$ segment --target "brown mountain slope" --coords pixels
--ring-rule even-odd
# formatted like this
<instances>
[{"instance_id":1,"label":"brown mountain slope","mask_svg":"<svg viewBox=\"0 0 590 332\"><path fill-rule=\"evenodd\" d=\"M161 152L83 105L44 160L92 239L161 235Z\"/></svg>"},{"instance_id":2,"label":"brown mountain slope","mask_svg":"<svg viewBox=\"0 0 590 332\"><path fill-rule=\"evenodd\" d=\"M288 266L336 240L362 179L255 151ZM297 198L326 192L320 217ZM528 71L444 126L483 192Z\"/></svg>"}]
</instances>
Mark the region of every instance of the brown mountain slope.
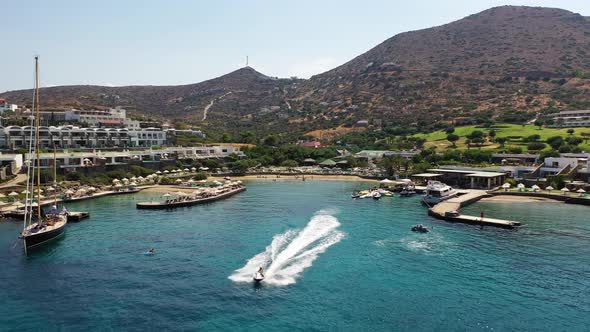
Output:
<instances>
[{"instance_id":1,"label":"brown mountain slope","mask_svg":"<svg viewBox=\"0 0 590 332\"><path fill-rule=\"evenodd\" d=\"M266 76L249 67L245 67L217 78L195 84L176 86L130 86L116 87L94 86L63 86L42 88L40 93L41 99L41 104L44 109L57 109L107 107L112 107L118 105L124 105L139 113L162 119L178 119L198 122L203 121L205 108L208 114L205 120L218 118L246 116L251 113L256 113L272 106L280 106L286 109L284 89L291 85L296 84L299 80L279 79ZM12 103L26 105L30 103L32 90L18 90L0 94Z\"/></svg>"},{"instance_id":2,"label":"brown mountain slope","mask_svg":"<svg viewBox=\"0 0 590 332\"><path fill-rule=\"evenodd\" d=\"M539 71L568 74L573 70L590 70L590 20L580 15L565 10L548 8L504 6L493 8L446 25L417 31L402 33L387 40L364 54L341 66L323 75L348 75L362 72L373 67L380 67L384 70L397 66L407 70L411 69L462 73L483 71L487 74L497 74L502 75L511 73Z\"/></svg>"},{"instance_id":3,"label":"brown mountain slope","mask_svg":"<svg viewBox=\"0 0 590 332\"><path fill-rule=\"evenodd\" d=\"M324 118L333 119L349 124L361 119L373 119L375 123L388 125L417 123L422 127L446 121L472 121L474 115L479 115L480 120L495 118L500 120L533 117L522 113L531 113L549 107L585 107L590 104L589 84L587 80L574 78L576 72L590 72L590 19L559 9L507 6L494 8L443 26L399 34L343 65L325 73L315 76L300 88L298 102Z\"/></svg>"}]
</instances>

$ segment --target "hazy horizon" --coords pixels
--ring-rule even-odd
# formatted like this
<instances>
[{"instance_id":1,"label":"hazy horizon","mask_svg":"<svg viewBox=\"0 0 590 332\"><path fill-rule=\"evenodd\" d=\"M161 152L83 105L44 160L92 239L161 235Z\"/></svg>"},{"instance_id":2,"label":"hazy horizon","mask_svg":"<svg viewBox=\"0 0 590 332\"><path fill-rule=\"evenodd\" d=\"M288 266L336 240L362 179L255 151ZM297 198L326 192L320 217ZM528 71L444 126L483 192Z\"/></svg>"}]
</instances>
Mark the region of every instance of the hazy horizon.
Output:
<instances>
[{"instance_id":1,"label":"hazy horizon","mask_svg":"<svg viewBox=\"0 0 590 332\"><path fill-rule=\"evenodd\" d=\"M197 83L223 75L245 66L247 55L251 67L268 76L308 78L339 66L399 33L442 25L496 6L505 5L527 5L559 8L590 16L590 4L579 0L541 1L478 1L456 0L434 3L427 1L406 2L377 0L360 3L352 1L327 1L320 3L309 1L279 4L265 0L246 3L228 0L205 4L182 1L163 3L155 1L132 1L121 3L111 0L95 3L83 4L70 0L59 0L48 4L40 1L23 3L17 2L5 4L4 36L10 36L0 64L4 78L0 83L0 92L33 88L33 55L40 55L42 86L81 85L123 86L128 85L177 85Z\"/></svg>"}]
</instances>

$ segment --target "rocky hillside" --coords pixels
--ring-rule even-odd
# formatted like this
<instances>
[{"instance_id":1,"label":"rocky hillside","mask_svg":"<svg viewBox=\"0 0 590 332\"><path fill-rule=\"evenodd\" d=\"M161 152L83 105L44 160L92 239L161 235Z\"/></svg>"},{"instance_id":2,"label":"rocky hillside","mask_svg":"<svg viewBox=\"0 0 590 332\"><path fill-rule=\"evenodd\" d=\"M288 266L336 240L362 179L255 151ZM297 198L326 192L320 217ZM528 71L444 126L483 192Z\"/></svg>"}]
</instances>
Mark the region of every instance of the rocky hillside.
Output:
<instances>
[{"instance_id":1,"label":"rocky hillside","mask_svg":"<svg viewBox=\"0 0 590 332\"><path fill-rule=\"evenodd\" d=\"M49 110L56 110L74 108L104 108L120 105L127 107L134 113L160 119L179 120L201 124L206 124L212 121L219 123L242 121L247 122L259 115L282 111L286 112L289 108L287 98L289 91L295 89L300 80L292 79L279 79L266 76L248 66L217 78L195 84L176 86L132 86L116 87L94 86L63 86L42 88L40 93L42 109ZM31 90L9 91L0 95L13 103L27 106L31 101Z\"/></svg>"},{"instance_id":2,"label":"rocky hillside","mask_svg":"<svg viewBox=\"0 0 590 332\"><path fill-rule=\"evenodd\" d=\"M590 71L590 19L567 11L558 9L504 6L490 9L443 26L399 34L347 63L328 72L315 76L300 89L298 101L312 109L311 116L321 115L325 118L338 118L349 124L361 119L373 120L376 125L417 124L422 127L446 121L469 122L487 119L509 120L532 118L534 113L547 108L590 107L590 85L587 78Z\"/></svg>"},{"instance_id":3,"label":"rocky hillside","mask_svg":"<svg viewBox=\"0 0 590 332\"><path fill-rule=\"evenodd\" d=\"M273 132L299 133L319 129L350 127L359 120L369 120L369 124L376 127L409 126L430 129L442 126L449 122L468 123L494 120L520 122L533 118L537 111L545 112L562 108L590 108L590 19L561 9L504 6L490 9L443 26L399 34L341 66L307 80L277 79L266 76L248 67L202 83L179 86L137 86L121 87L75 86L46 88L42 90L42 105L48 108L125 106L152 117L184 121L218 130L221 126L229 132L252 130L262 134ZM14 91L0 94L13 103L25 104L30 100L31 91Z\"/></svg>"}]
</instances>

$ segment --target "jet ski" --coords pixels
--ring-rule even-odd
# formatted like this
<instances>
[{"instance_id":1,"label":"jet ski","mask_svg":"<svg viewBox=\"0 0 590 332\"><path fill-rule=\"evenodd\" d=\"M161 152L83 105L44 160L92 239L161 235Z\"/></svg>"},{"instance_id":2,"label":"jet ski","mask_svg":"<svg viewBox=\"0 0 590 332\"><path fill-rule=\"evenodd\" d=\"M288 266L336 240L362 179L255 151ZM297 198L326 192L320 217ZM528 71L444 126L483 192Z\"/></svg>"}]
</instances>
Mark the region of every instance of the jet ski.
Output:
<instances>
[{"instance_id":1,"label":"jet ski","mask_svg":"<svg viewBox=\"0 0 590 332\"><path fill-rule=\"evenodd\" d=\"M259 272L256 272L254 276L253 277L254 282L257 283L261 282L265 278L263 274Z\"/></svg>"},{"instance_id":2,"label":"jet ski","mask_svg":"<svg viewBox=\"0 0 590 332\"><path fill-rule=\"evenodd\" d=\"M429 232L429 229L425 227L421 224L411 227L413 228L410 229L414 232L427 233Z\"/></svg>"}]
</instances>

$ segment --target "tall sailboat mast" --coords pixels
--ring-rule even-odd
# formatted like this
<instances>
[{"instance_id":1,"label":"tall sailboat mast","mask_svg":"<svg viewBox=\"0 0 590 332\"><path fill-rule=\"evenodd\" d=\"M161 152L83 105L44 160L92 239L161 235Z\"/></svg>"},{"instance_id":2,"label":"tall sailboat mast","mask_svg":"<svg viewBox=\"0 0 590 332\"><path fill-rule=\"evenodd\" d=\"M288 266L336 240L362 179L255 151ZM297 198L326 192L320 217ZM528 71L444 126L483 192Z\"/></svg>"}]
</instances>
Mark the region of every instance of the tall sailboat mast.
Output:
<instances>
[{"instance_id":1,"label":"tall sailboat mast","mask_svg":"<svg viewBox=\"0 0 590 332\"><path fill-rule=\"evenodd\" d=\"M53 177L53 181L54 191L53 189L54 197L54 205L57 206L57 172L56 153L56 148L55 143L52 138L53 148L53 166L54 170Z\"/></svg>"},{"instance_id":2,"label":"tall sailboat mast","mask_svg":"<svg viewBox=\"0 0 590 332\"><path fill-rule=\"evenodd\" d=\"M40 125L40 118L39 95L39 87L40 83L39 76L39 69L38 56L35 56L35 63L36 85L36 144L35 149L36 147L37 168L36 172L37 180L37 220L41 222L41 191L40 189L41 185L40 172L41 168L40 151L39 145Z\"/></svg>"},{"instance_id":3,"label":"tall sailboat mast","mask_svg":"<svg viewBox=\"0 0 590 332\"><path fill-rule=\"evenodd\" d=\"M35 116L31 116L30 142L27 163L27 187L25 201L25 219L23 231L21 234L24 246L25 254L28 254L30 248L35 248L58 238L64 234L67 221L67 216L54 211L46 216L42 215L41 204L41 169L40 146L40 103L39 92L40 88L38 55L35 58L35 85L32 110L36 112ZM37 215L36 222L33 222L33 201L35 197L34 192L31 193L28 189L34 190L36 186L37 193L36 197L37 203ZM33 160L33 142L35 143L36 166ZM33 141L33 133L36 133L34 141ZM35 185L35 175L37 180Z\"/></svg>"}]
</instances>

